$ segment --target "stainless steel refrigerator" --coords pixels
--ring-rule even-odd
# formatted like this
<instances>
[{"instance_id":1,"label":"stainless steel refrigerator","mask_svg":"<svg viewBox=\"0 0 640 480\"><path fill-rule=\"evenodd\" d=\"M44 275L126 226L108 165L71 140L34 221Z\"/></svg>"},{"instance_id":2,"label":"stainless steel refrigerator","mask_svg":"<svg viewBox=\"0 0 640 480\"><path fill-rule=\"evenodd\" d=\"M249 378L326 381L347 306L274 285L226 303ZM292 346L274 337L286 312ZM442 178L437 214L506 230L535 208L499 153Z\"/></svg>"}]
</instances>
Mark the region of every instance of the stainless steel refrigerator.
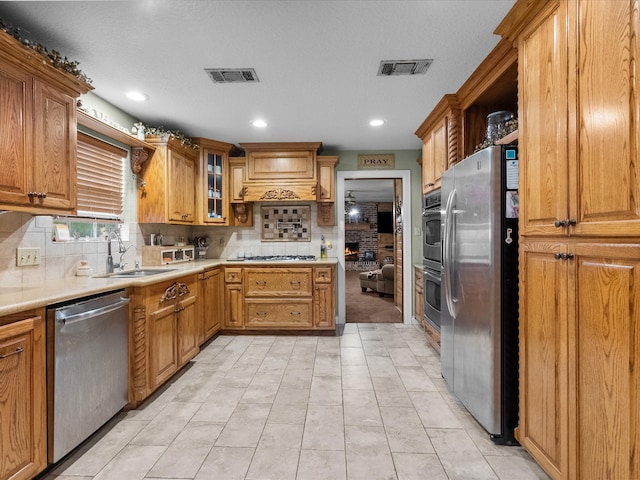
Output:
<instances>
[{"instance_id":1,"label":"stainless steel refrigerator","mask_svg":"<svg viewBox=\"0 0 640 480\"><path fill-rule=\"evenodd\" d=\"M450 390L487 431L497 444L517 444L513 434L518 421L518 168L517 146L493 146L482 150L468 157L444 173L442 179L442 273L441 362L442 374Z\"/></svg>"}]
</instances>

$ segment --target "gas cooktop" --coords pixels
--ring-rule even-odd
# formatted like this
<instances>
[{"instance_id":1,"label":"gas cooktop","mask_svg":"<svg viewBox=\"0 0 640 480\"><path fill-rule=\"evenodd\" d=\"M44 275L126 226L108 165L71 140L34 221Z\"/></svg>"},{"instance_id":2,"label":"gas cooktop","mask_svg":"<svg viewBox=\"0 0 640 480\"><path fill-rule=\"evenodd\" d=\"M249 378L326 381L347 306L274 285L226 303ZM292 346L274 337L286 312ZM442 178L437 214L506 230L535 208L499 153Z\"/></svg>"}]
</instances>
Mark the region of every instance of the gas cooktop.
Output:
<instances>
[{"instance_id":1,"label":"gas cooktop","mask_svg":"<svg viewBox=\"0 0 640 480\"><path fill-rule=\"evenodd\" d=\"M252 261L312 261L316 260L316 257L312 255L270 255L268 256L257 256L245 257L245 260Z\"/></svg>"}]
</instances>

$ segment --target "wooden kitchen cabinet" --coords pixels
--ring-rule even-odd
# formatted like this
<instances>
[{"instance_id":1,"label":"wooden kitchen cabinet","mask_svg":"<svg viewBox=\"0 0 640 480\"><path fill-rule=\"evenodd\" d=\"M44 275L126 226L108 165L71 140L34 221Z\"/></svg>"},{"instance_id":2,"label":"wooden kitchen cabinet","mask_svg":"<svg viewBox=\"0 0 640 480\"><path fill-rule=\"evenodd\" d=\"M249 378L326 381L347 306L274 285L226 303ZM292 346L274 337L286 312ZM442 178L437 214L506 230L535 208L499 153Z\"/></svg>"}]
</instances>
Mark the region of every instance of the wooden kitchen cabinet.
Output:
<instances>
[{"instance_id":1,"label":"wooden kitchen cabinet","mask_svg":"<svg viewBox=\"0 0 640 480\"><path fill-rule=\"evenodd\" d=\"M190 225L196 223L196 166L198 159L198 150L182 144L178 139L170 135L166 139L159 136L148 136L145 141L156 148L154 155L149 161L145 163L139 176L138 221L142 223L165 223Z\"/></svg>"},{"instance_id":2,"label":"wooden kitchen cabinet","mask_svg":"<svg viewBox=\"0 0 640 480\"><path fill-rule=\"evenodd\" d=\"M232 267L227 267L225 270L225 312L224 325L225 329L242 329L244 325L244 305L242 268Z\"/></svg>"},{"instance_id":3,"label":"wooden kitchen cabinet","mask_svg":"<svg viewBox=\"0 0 640 480\"><path fill-rule=\"evenodd\" d=\"M33 311L0 318L0 480L14 480L31 479L46 468L47 423L46 418L46 372L44 311Z\"/></svg>"},{"instance_id":4,"label":"wooden kitchen cabinet","mask_svg":"<svg viewBox=\"0 0 640 480\"><path fill-rule=\"evenodd\" d=\"M194 138L191 140L200 147L199 158L197 198L198 223L206 225L217 225L228 226L230 222L229 210L232 191L229 188L229 164L228 160L230 152L236 147L232 144L221 142L204 138Z\"/></svg>"},{"instance_id":5,"label":"wooden kitchen cabinet","mask_svg":"<svg viewBox=\"0 0 640 480\"><path fill-rule=\"evenodd\" d=\"M198 291L197 274L192 274L173 280L169 280L143 287L134 288L131 295L132 322L130 344L130 354L132 369L132 378L130 383L132 391L130 396L133 407L141 402L166 381L199 352L200 336L197 299Z\"/></svg>"},{"instance_id":6,"label":"wooden kitchen cabinet","mask_svg":"<svg viewBox=\"0 0 640 480\"><path fill-rule=\"evenodd\" d=\"M640 112L637 107L638 80L632 68L640 53L637 40L640 23L637 4L630 2L594 2L587 0L557 0L542 3L519 1L495 31L518 45L520 194L520 423L515 436L553 479L586 480L608 478L640 478L640 430L638 426L640 376L636 367L640 359L639 288L640 247L637 243L640 225L637 203L640 193L637 172Z\"/></svg>"},{"instance_id":7,"label":"wooden kitchen cabinet","mask_svg":"<svg viewBox=\"0 0 640 480\"><path fill-rule=\"evenodd\" d=\"M520 107L521 111L519 153L521 182L525 186L527 201L522 203L520 233L526 235L623 236L640 236L640 178L638 174L640 131L637 127L640 115L637 106L638 80L630 66L637 61L640 50L636 40L638 32L638 14L631 3L573 1L552 2L546 13L521 34L519 42L520 68Z\"/></svg>"},{"instance_id":8,"label":"wooden kitchen cabinet","mask_svg":"<svg viewBox=\"0 0 640 480\"><path fill-rule=\"evenodd\" d=\"M222 267L216 267L205 270L199 277L199 283L200 287L199 292L199 345L212 338L220 329L224 315L224 276Z\"/></svg>"},{"instance_id":9,"label":"wooden kitchen cabinet","mask_svg":"<svg viewBox=\"0 0 640 480\"><path fill-rule=\"evenodd\" d=\"M76 117L76 99L93 88L71 75L56 68L33 50L25 46L4 31L0 31L0 90L3 94L3 100L0 104L0 122L3 136L0 145L0 209L23 211L34 214L73 214L76 210L77 182L76 173L77 140Z\"/></svg>"},{"instance_id":10,"label":"wooden kitchen cabinet","mask_svg":"<svg viewBox=\"0 0 640 480\"><path fill-rule=\"evenodd\" d=\"M326 330L335 329L335 271L333 266L311 267L312 266L288 267L269 265L264 266L230 267L225 268L225 306L226 310L224 326L225 330Z\"/></svg>"},{"instance_id":11,"label":"wooden kitchen cabinet","mask_svg":"<svg viewBox=\"0 0 640 480\"><path fill-rule=\"evenodd\" d=\"M336 156L317 156L317 167L318 187L316 192L317 196L317 205L318 211L317 220L318 226L334 226L336 221L335 212L335 168L340 158Z\"/></svg>"},{"instance_id":12,"label":"wooden kitchen cabinet","mask_svg":"<svg viewBox=\"0 0 640 480\"><path fill-rule=\"evenodd\" d=\"M318 329L335 329L335 292L334 267L316 267L314 270L314 313L314 326Z\"/></svg>"},{"instance_id":13,"label":"wooden kitchen cabinet","mask_svg":"<svg viewBox=\"0 0 640 480\"><path fill-rule=\"evenodd\" d=\"M575 263L556 259L554 255L569 252L566 244L544 243L540 244L520 242L520 268L523 273L520 288L520 346L519 375L520 403L519 426L516 434L521 444L525 447L552 478L567 478L568 468L568 357L569 287L569 268Z\"/></svg>"},{"instance_id":14,"label":"wooden kitchen cabinet","mask_svg":"<svg viewBox=\"0 0 640 480\"><path fill-rule=\"evenodd\" d=\"M525 273L522 278L520 301L520 421L517 433L518 440L553 478L565 479L639 478L640 462L634 453L640 446L640 426L636 420L640 412L639 373L633 366L640 362L640 313L638 309L640 294L640 245L572 241L565 244L536 242L521 244L521 265Z\"/></svg>"},{"instance_id":15,"label":"wooden kitchen cabinet","mask_svg":"<svg viewBox=\"0 0 640 480\"><path fill-rule=\"evenodd\" d=\"M261 268L248 267L243 269L245 312L244 326L249 329L274 328L280 329L297 328L309 329L313 327L312 310L312 287L313 283L312 268L283 268L279 267Z\"/></svg>"},{"instance_id":16,"label":"wooden kitchen cabinet","mask_svg":"<svg viewBox=\"0 0 640 480\"><path fill-rule=\"evenodd\" d=\"M158 305L157 309L149 312L149 350L150 354L149 361L151 382L150 387L152 391L165 382L181 367L197 354L199 349L196 307L196 287L195 278L191 278L185 283L181 279L166 286L166 281L158 287L167 286L160 298L153 302L151 306Z\"/></svg>"},{"instance_id":17,"label":"wooden kitchen cabinet","mask_svg":"<svg viewBox=\"0 0 640 480\"><path fill-rule=\"evenodd\" d=\"M229 159L229 177L230 205L230 213L232 217L229 222L229 226L237 226L252 227L254 223L253 218L253 207L251 203L245 202L244 195L244 184L246 176L246 157L233 157Z\"/></svg>"},{"instance_id":18,"label":"wooden kitchen cabinet","mask_svg":"<svg viewBox=\"0 0 640 480\"><path fill-rule=\"evenodd\" d=\"M292 142L288 143L241 143L240 146L246 151L247 171L247 181L263 182L268 181L289 181L293 179L316 181L316 153L321 147L321 142Z\"/></svg>"},{"instance_id":19,"label":"wooden kitchen cabinet","mask_svg":"<svg viewBox=\"0 0 640 480\"><path fill-rule=\"evenodd\" d=\"M423 141L422 152L422 192L426 193L439 188L442 174L451 166L459 161L460 157L458 148L460 116L460 109L458 105L456 96L449 94L444 97L425 120L415 133Z\"/></svg>"}]
</instances>

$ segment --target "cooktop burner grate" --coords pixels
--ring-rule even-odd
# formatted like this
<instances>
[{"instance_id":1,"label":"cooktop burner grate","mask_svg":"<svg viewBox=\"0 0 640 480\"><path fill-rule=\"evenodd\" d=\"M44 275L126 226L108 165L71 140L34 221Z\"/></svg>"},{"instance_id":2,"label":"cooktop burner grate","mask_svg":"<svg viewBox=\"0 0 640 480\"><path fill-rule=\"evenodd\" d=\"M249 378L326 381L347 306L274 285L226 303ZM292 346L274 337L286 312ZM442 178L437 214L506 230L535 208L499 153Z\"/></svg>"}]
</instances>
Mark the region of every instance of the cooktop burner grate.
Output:
<instances>
[{"instance_id":1,"label":"cooktop burner grate","mask_svg":"<svg viewBox=\"0 0 640 480\"><path fill-rule=\"evenodd\" d=\"M257 256L245 257L245 260L254 261L311 261L316 260L316 257L312 255L271 255L269 256Z\"/></svg>"}]
</instances>

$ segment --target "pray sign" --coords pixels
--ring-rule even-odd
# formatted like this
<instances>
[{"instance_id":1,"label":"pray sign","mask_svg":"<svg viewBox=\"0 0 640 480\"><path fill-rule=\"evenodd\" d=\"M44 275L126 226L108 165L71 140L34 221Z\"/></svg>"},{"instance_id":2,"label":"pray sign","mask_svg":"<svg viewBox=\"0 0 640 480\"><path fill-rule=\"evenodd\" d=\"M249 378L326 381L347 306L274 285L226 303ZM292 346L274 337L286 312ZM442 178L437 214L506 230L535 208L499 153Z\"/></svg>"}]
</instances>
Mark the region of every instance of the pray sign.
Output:
<instances>
[{"instance_id":1,"label":"pray sign","mask_svg":"<svg viewBox=\"0 0 640 480\"><path fill-rule=\"evenodd\" d=\"M393 169L395 166L395 159L394 154L358 154L358 169Z\"/></svg>"}]
</instances>

